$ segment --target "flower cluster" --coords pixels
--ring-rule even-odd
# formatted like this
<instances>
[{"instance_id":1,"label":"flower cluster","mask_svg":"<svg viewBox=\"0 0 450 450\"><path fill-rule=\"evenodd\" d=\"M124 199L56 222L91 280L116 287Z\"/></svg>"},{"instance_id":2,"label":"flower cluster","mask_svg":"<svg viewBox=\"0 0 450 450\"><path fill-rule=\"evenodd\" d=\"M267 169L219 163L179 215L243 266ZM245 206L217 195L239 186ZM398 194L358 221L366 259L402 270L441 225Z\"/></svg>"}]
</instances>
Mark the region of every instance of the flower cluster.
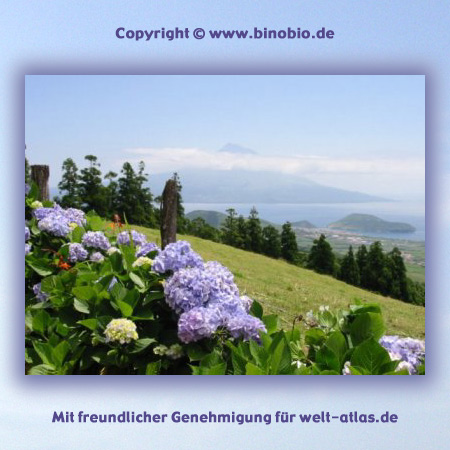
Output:
<instances>
[{"instance_id":1,"label":"flower cluster","mask_svg":"<svg viewBox=\"0 0 450 450\"><path fill-rule=\"evenodd\" d=\"M425 341L411 338L401 338L398 336L383 336L379 342L389 353L391 360L400 360L397 370L400 370L406 368L411 375L416 374L418 367L423 363L425 356Z\"/></svg>"},{"instance_id":2,"label":"flower cluster","mask_svg":"<svg viewBox=\"0 0 450 450\"><path fill-rule=\"evenodd\" d=\"M25 228L25 255L29 254L31 250L31 244L26 243L26 241L30 239L30 231L28 227L26 225Z\"/></svg>"},{"instance_id":3,"label":"flower cluster","mask_svg":"<svg viewBox=\"0 0 450 450\"><path fill-rule=\"evenodd\" d=\"M153 351L155 355L166 356L170 359L174 360L179 358L183 356L183 349L181 345L179 344L175 344L168 347L165 345L159 345L154 348Z\"/></svg>"},{"instance_id":4,"label":"flower cluster","mask_svg":"<svg viewBox=\"0 0 450 450\"><path fill-rule=\"evenodd\" d=\"M90 255L90 261L95 262L103 262L105 258L104 257L102 253L98 252L95 252Z\"/></svg>"},{"instance_id":5,"label":"flower cluster","mask_svg":"<svg viewBox=\"0 0 450 450\"><path fill-rule=\"evenodd\" d=\"M207 262L203 267L183 268L175 272L165 285L166 303L180 315L178 323L178 335L181 341L185 343L194 342L212 336L219 327L223 327L235 338L241 337L245 340L253 339L259 340L258 331L265 331L264 324L258 319L248 314L251 302L247 296L239 297L238 289L229 270L217 262Z\"/></svg>"},{"instance_id":6,"label":"flower cluster","mask_svg":"<svg viewBox=\"0 0 450 450\"><path fill-rule=\"evenodd\" d=\"M33 285L33 292L36 296L37 300L43 302L47 300L48 298L48 294L47 294L41 290L41 283L40 283Z\"/></svg>"},{"instance_id":7,"label":"flower cluster","mask_svg":"<svg viewBox=\"0 0 450 450\"><path fill-rule=\"evenodd\" d=\"M99 231L93 232L95 231L88 231L83 235L82 242L84 246L93 248L106 251L110 248L110 244L108 239L103 232Z\"/></svg>"},{"instance_id":8,"label":"flower cluster","mask_svg":"<svg viewBox=\"0 0 450 450\"><path fill-rule=\"evenodd\" d=\"M134 230L129 230L131 231L124 231L118 234L117 237L117 244L126 245L130 245L130 235L131 233L131 238L133 242L134 246L139 247L145 244L146 242L146 237L145 235Z\"/></svg>"},{"instance_id":9,"label":"flower cluster","mask_svg":"<svg viewBox=\"0 0 450 450\"><path fill-rule=\"evenodd\" d=\"M76 243L73 243L69 244L69 261L73 263L86 260L88 256L88 251L84 248L82 244Z\"/></svg>"},{"instance_id":10,"label":"flower cluster","mask_svg":"<svg viewBox=\"0 0 450 450\"><path fill-rule=\"evenodd\" d=\"M57 203L52 207L42 207L34 209L33 214L38 221L38 227L41 231L45 231L57 237L65 237L71 232L74 227L79 226L83 226L86 222L85 216L83 211L73 208L63 209Z\"/></svg>"},{"instance_id":11,"label":"flower cluster","mask_svg":"<svg viewBox=\"0 0 450 450\"><path fill-rule=\"evenodd\" d=\"M146 265L150 265L152 264L152 260L149 258L144 256L140 256L142 257L139 257L133 262L132 267L140 267Z\"/></svg>"},{"instance_id":12,"label":"flower cluster","mask_svg":"<svg viewBox=\"0 0 450 450\"><path fill-rule=\"evenodd\" d=\"M121 344L127 344L134 340L138 340L138 334L136 330L136 325L130 320L123 318L111 320L106 327L104 333L106 337L106 342L118 342Z\"/></svg>"},{"instance_id":13,"label":"flower cluster","mask_svg":"<svg viewBox=\"0 0 450 450\"><path fill-rule=\"evenodd\" d=\"M190 267L203 268L204 264L202 258L197 253L193 251L189 243L185 241L177 241L166 246L165 249L160 252L154 261L153 270L158 273L165 273L170 271L175 272L180 269Z\"/></svg>"},{"instance_id":14,"label":"flower cluster","mask_svg":"<svg viewBox=\"0 0 450 450\"><path fill-rule=\"evenodd\" d=\"M158 254L160 251L159 247L154 243L145 243L137 249L135 256L138 258L144 256L145 256L150 253L156 251Z\"/></svg>"}]
</instances>

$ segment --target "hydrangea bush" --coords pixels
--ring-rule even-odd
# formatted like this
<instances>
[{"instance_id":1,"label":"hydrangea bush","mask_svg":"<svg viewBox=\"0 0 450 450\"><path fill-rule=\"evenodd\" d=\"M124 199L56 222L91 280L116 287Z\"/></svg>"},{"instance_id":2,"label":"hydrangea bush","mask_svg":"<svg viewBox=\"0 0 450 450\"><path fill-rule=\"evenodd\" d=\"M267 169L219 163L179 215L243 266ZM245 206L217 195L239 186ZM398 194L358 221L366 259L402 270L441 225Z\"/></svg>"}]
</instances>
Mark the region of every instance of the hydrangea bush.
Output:
<instances>
[{"instance_id":1,"label":"hydrangea bush","mask_svg":"<svg viewBox=\"0 0 450 450\"><path fill-rule=\"evenodd\" d=\"M422 374L425 351L423 343L384 335L381 312L376 305L359 305L335 315L325 308L296 319L291 330L281 330L276 315L264 315L260 304L239 292L231 272L218 262L204 261L185 240L170 244L163 250L135 230L107 231L104 221L93 213L86 214L73 208L65 209L51 202L38 203L36 185L26 189L25 260L25 320L26 370L28 374L308 374ZM364 359L369 353L375 363L369 366Z\"/></svg>"}]
</instances>

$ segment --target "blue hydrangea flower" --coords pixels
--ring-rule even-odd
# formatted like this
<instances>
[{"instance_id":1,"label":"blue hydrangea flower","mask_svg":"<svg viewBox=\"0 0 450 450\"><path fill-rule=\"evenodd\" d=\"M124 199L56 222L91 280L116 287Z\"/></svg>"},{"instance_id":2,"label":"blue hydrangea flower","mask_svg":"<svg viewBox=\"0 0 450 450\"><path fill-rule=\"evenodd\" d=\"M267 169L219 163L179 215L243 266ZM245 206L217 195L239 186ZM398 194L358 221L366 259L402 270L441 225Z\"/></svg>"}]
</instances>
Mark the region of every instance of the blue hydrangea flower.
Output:
<instances>
[{"instance_id":1,"label":"blue hydrangea flower","mask_svg":"<svg viewBox=\"0 0 450 450\"><path fill-rule=\"evenodd\" d=\"M26 243L25 244L25 256L29 254L31 251L32 246L30 244Z\"/></svg>"},{"instance_id":2,"label":"blue hydrangea flower","mask_svg":"<svg viewBox=\"0 0 450 450\"><path fill-rule=\"evenodd\" d=\"M159 253L160 252L160 248L154 243L146 243L144 244L138 248L135 254L136 258L140 257L145 256L150 253L155 251Z\"/></svg>"},{"instance_id":3,"label":"blue hydrangea flower","mask_svg":"<svg viewBox=\"0 0 450 450\"><path fill-rule=\"evenodd\" d=\"M183 313L180 317L178 323L178 336L181 341L185 343L195 342L201 339L211 337L220 325L222 321L219 313L215 309L211 308L196 307L187 312Z\"/></svg>"},{"instance_id":4,"label":"blue hydrangea flower","mask_svg":"<svg viewBox=\"0 0 450 450\"><path fill-rule=\"evenodd\" d=\"M379 342L389 353L392 360L399 360L400 363L397 369L407 368L411 375L417 373L417 367L423 363L425 356L425 341L411 338L401 338L398 336L383 336Z\"/></svg>"},{"instance_id":5,"label":"blue hydrangea flower","mask_svg":"<svg viewBox=\"0 0 450 450\"><path fill-rule=\"evenodd\" d=\"M52 207L48 207L36 208L33 212L34 217L38 220L38 225L39 229L59 237L64 237L68 235L73 228L71 225L83 226L86 222L84 212L73 208L70 208L66 210L62 208L57 204Z\"/></svg>"},{"instance_id":6,"label":"blue hydrangea flower","mask_svg":"<svg viewBox=\"0 0 450 450\"><path fill-rule=\"evenodd\" d=\"M218 263L214 262L209 262L204 265L204 269L196 267L194 268L180 269L165 283L165 291L166 301L172 309L179 313L185 312L195 307L202 306L216 299L225 295L238 296L238 289L234 282L232 274L224 267ZM155 261L152 267L155 268Z\"/></svg>"},{"instance_id":7,"label":"blue hydrangea flower","mask_svg":"<svg viewBox=\"0 0 450 450\"><path fill-rule=\"evenodd\" d=\"M98 252L95 252L90 255L90 261L95 262L103 262L105 258L104 257L102 253Z\"/></svg>"},{"instance_id":8,"label":"blue hydrangea flower","mask_svg":"<svg viewBox=\"0 0 450 450\"><path fill-rule=\"evenodd\" d=\"M165 273L170 271L175 272L180 269L188 267L192 267L203 268L204 264L202 258L197 253L193 251L189 243L185 241L177 241L166 246L166 248L160 252L156 258L154 259L153 270L158 273Z\"/></svg>"},{"instance_id":9,"label":"blue hydrangea flower","mask_svg":"<svg viewBox=\"0 0 450 450\"><path fill-rule=\"evenodd\" d=\"M25 227L25 242L30 239L30 231L28 227L26 225Z\"/></svg>"},{"instance_id":10,"label":"blue hydrangea flower","mask_svg":"<svg viewBox=\"0 0 450 450\"><path fill-rule=\"evenodd\" d=\"M47 300L49 296L44 292L42 292L41 287L41 283L37 283L39 284L35 284L32 289L33 289L33 293L35 294L38 301L42 302Z\"/></svg>"},{"instance_id":11,"label":"blue hydrangea flower","mask_svg":"<svg viewBox=\"0 0 450 450\"><path fill-rule=\"evenodd\" d=\"M242 338L246 341L253 339L252 340L260 341L259 332L267 332L265 326L261 320L248 314L237 314L228 316L225 326L228 330L233 338Z\"/></svg>"},{"instance_id":12,"label":"blue hydrangea flower","mask_svg":"<svg viewBox=\"0 0 450 450\"><path fill-rule=\"evenodd\" d=\"M82 243L85 247L89 247L105 251L109 249L111 245L108 239L103 232L99 231L93 232L94 231L89 231L84 234L82 239Z\"/></svg>"},{"instance_id":13,"label":"blue hydrangea flower","mask_svg":"<svg viewBox=\"0 0 450 450\"><path fill-rule=\"evenodd\" d=\"M69 244L69 261L73 263L86 260L88 257L88 251L81 245L83 244L76 243L73 243Z\"/></svg>"},{"instance_id":14,"label":"blue hydrangea flower","mask_svg":"<svg viewBox=\"0 0 450 450\"><path fill-rule=\"evenodd\" d=\"M130 230L132 231L124 231L118 234L117 237L117 244L124 245L130 245L130 234L131 232L131 236L134 246L138 247L143 246L146 242L146 237L145 235L134 230Z\"/></svg>"}]
</instances>

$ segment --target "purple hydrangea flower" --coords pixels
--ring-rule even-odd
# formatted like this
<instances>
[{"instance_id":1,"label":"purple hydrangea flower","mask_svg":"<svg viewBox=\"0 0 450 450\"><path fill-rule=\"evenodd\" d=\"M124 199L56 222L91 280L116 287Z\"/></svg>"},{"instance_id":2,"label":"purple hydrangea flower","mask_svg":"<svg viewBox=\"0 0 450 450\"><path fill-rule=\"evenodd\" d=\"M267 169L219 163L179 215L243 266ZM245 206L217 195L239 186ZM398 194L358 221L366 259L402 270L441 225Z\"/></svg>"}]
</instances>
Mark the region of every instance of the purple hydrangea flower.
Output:
<instances>
[{"instance_id":1,"label":"purple hydrangea flower","mask_svg":"<svg viewBox=\"0 0 450 450\"><path fill-rule=\"evenodd\" d=\"M180 269L189 267L200 268L204 266L202 258L197 253L193 251L189 243L185 241L179 241L167 245L165 249L161 251L155 259L152 267L155 272L160 273L164 273L170 271L175 272Z\"/></svg>"},{"instance_id":2,"label":"purple hydrangea flower","mask_svg":"<svg viewBox=\"0 0 450 450\"><path fill-rule=\"evenodd\" d=\"M26 225L25 228L25 241L29 240L30 238L30 231L28 227Z\"/></svg>"},{"instance_id":3,"label":"purple hydrangea flower","mask_svg":"<svg viewBox=\"0 0 450 450\"><path fill-rule=\"evenodd\" d=\"M155 251L159 253L160 251L159 247L154 243L146 243L139 247L138 248L135 254L136 258L143 257L141 256L145 256L149 253Z\"/></svg>"},{"instance_id":4,"label":"purple hydrangea flower","mask_svg":"<svg viewBox=\"0 0 450 450\"><path fill-rule=\"evenodd\" d=\"M95 262L103 262L105 258L104 257L102 253L98 252L95 252L90 255L90 261Z\"/></svg>"},{"instance_id":5,"label":"purple hydrangea flower","mask_svg":"<svg viewBox=\"0 0 450 450\"><path fill-rule=\"evenodd\" d=\"M33 289L33 293L36 295L37 299L37 300L42 302L47 300L49 296L44 292L42 292L41 287L41 283L37 283L39 284L35 284L32 289Z\"/></svg>"},{"instance_id":6,"label":"purple hydrangea flower","mask_svg":"<svg viewBox=\"0 0 450 450\"><path fill-rule=\"evenodd\" d=\"M111 245L108 239L103 232L99 231L94 232L92 231L88 231L83 235L82 242L84 246L107 251Z\"/></svg>"},{"instance_id":7,"label":"purple hydrangea flower","mask_svg":"<svg viewBox=\"0 0 450 450\"><path fill-rule=\"evenodd\" d=\"M143 246L146 242L146 237L145 235L134 230L130 230L132 231L124 231L118 234L117 237L117 244L126 245L130 245L130 234L131 232L131 236L134 246L139 247Z\"/></svg>"},{"instance_id":8,"label":"purple hydrangea flower","mask_svg":"<svg viewBox=\"0 0 450 450\"><path fill-rule=\"evenodd\" d=\"M198 268L193 268L181 269L175 272L173 276L166 282L165 287L166 302L178 313L186 312L195 307L206 305L207 303L225 295L238 295L238 289L233 280L233 275L226 268L215 262L209 262L204 265L204 269ZM153 268L156 266L154 262Z\"/></svg>"},{"instance_id":9,"label":"purple hydrangea flower","mask_svg":"<svg viewBox=\"0 0 450 450\"><path fill-rule=\"evenodd\" d=\"M73 243L69 244L69 261L73 263L86 260L88 257L88 251L81 245L83 244L76 243Z\"/></svg>"},{"instance_id":10,"label":"purple hydrangea flower","mask_svg":"<svg viewBox=\"0 0 450 450\"><path fill-rule=\"evenodd\" d=\"M228 317L225 325L232 337L237 338L243 338L243 340L247 341L251 339L255 340L259 342L260 338L258 332L267 332L265 326L261 320L248 314L235 314Z\"/></svg>"},{"instance_id":11,"label":"purple hydrangea flower","mask_svg":"<svg viewBox=\"0 0 450 450\"><path fill-rule=\"evenodd\" d=\"M185 343L195 342L201 339L211 337L212 335L222 323L220 315L215 309L211 308L196 307L187 312L183 313L180 317L178 323L178 336L181 341Z\"/></svg>"},{"instance_id":12,"label":"purple hydrangea flower","mask_svg":"<svg viewBox=\"0 0 450 450\"><path fill-rule=\"evenodd\" d=\"M411 375L416 374L418 366L423 363L425 356L425 342L421 340L410 338L401 338L398 336L383 336L379 342L389 353L392 360L399 360L400 362L398 369L407 368Z\"/></svg>"},{"instance_id":13,"label":"purple hydrangea flower","mask_svg":"<svg viewBox=\"0 0 450 450\"><path fill-rule=\"evenodd\" d=\"M31 251L32 246L29 244L25 243L25 256L28 255Z\"/></svg>"},{"instance_id":14,"label":"purple hydrangea flower","mask_svg":"<svg viewBox=\"0 0 450 450\"><path fill-rule=\"evenodd\" d=\"M72 208L66 210L62 208L57 204L52 207L46 207L36 208L33 212L34 217L38 220L38 226L40 230L45 231L56 236L61 237L67 236L72 229L71 224L75 224L82 227L86 222L85 217L82 211Z\"/></svg>"}]
</instances>

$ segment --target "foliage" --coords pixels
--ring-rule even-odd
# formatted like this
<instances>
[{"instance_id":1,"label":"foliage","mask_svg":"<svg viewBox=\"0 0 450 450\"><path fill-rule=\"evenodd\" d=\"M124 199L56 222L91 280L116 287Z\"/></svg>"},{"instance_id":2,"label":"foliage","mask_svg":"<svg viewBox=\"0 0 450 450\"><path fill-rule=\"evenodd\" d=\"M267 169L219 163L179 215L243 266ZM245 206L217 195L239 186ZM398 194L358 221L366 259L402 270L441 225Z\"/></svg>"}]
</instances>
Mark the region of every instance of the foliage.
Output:
<instances>
[{"instance_id":1,"label":"foliage","mask_svg":"<svg viewBox=\"0 0 450 450\"><path fill-rule=\"evenodd\" d=\"M333 275L335 272L335 257L332 250L331 245L327 242L324 234L321 234L319 239L314 240L313 246L311 248L308 257L307 267L319 273L324 274Z\"/></svg>"},{"instance_id":2,"label":"foliage","mask_svg":"<svg viewBox=\"0 0 450 450\"><path fill-rule=\"evenodd\" d=\"M186 242L179 241L161 252L154 244L142 242L140 233L130 231L128 240L118 240L116 232L103 233L104 222L93 213L85 215L75 210L64 210L50 203L35 207L37 188L33 186L26 199L26 223L25 240L31 249L26 256L26 364L28 374L340 374L349 371L353 374L407 374L406 370L395 372L399 361L393 361L378 342L384 333L381 311L377 305L359 305L335 315L323 308L317 315L308 314L302 329L294 324L289 331L281 330L276 315L265 315L259 303L239 294L231 273L217 262L204 263ZM49 227L40 224L53 214L76 220L63 235ZM143 244L137 250L134 242Z\"/></svg>"},{"instance_id":3,"label":"foliage","mask_svg":"<svg viewBox=\"0 0 450 450\"><path fill-rule=\"evenodd\" d=\"M296 237L291 225L289 221L282 225L281 240L281 254L284 259L289 262L295 262L298 251L298 249Z\"/></svg>"},{"instance_id":4,"label":"foliage","mask_svg":"<svg viewBox=\"0 0 450 450\"><path fill-rule=\"evenodd\" d=\"M352 246L350 246L347 254L342 260L340 265L339 274L338 278L343 281L349 284L356 285L356 286L360 284L360 274L358 266L354 256Z\"/></svg>"}]
</instances>

